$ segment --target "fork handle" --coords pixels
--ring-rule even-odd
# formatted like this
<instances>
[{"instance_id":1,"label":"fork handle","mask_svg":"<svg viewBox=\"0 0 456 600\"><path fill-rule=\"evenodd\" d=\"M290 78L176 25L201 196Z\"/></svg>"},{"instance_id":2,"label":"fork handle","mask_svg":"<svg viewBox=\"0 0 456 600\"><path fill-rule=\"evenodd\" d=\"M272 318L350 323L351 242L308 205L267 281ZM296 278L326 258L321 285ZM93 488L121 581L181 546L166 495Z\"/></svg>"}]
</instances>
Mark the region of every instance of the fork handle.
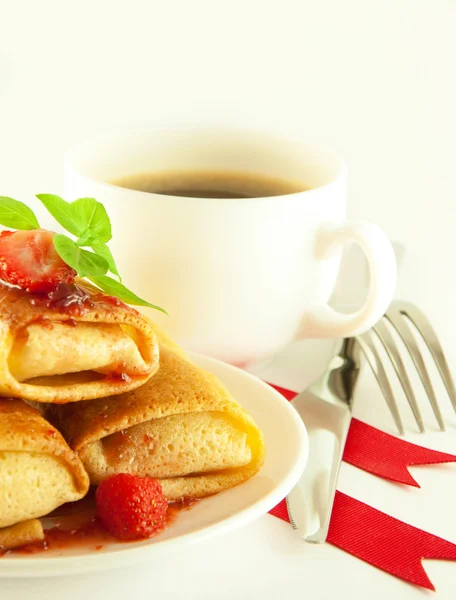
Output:
<instances>
[{"instance_id":1,"label":"fork handle","mask_svg":"<svg viewBox=\"0 0 456 600\"><path fill-rule=\"evenodd\" d=\"M371 328L383 316L392 300L396 284L397 270L395 255L390 241L382 229L373 224L357 222L346 222L341 224L327 225L317 232L315 252L318 260L323 261L330 260L342 250L343 246L349 243L355 243L360 246L366 256L370 273L370 283L367 298L361 309L350 314L341 313L331 308L328 304L310 309L305 315L300 337L309 338L320 338L353 337Z\"/></svg>"}]
</instances>

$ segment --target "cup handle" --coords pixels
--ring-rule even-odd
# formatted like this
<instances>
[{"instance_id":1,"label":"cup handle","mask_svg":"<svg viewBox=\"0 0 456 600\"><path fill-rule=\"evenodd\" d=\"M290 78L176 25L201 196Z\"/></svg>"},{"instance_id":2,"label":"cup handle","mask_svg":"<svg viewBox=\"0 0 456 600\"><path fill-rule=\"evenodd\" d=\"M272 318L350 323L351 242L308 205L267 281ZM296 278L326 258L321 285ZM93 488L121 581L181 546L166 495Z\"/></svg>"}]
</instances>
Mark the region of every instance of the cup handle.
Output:
<instances>
[{"instance_id":1,"label":"cup handle","mask_svg":"<svg viewBox=\"0 0 456 600\"><path fill-rule=\"evenodd\" d=\"M318 231L316 241L316 260L325 260L338 251L348 242L355 243L361 247L367 259L370 273L370 283L367 298L362 308L352 314L343 314L326 305L314 307L305 315L299 338L326 338L349 337L355 336L371 328L384 314L393 298L397 276L397 269L395 255L391 242L381 228L373 224L366 223L346 222L338 225L328 225Z\"/></svg>"}]
</instances>

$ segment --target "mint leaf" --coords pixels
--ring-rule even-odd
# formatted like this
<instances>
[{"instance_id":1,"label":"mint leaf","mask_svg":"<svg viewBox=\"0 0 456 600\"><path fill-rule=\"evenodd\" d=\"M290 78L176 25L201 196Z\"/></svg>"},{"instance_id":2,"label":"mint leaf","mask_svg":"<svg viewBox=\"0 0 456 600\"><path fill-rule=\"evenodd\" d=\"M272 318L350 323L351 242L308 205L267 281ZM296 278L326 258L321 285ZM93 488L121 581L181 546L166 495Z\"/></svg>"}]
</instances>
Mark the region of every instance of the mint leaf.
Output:
<instances>
[{"instance_id":1,"label":"mint leaf","mask_svg":"<svg viewBox=\"0 0 456 600\"><path fill-rule=\"evenodd\" d=\"M30 230L39 229L40 226L34 213L28 206L21 202L5 196L0 196L0 225L11 228L22 230Z\"/></svg>"},{"instance_id":2,"label":"mint leaf","mask_svg":"<svg viewBox=\"0 0 456 600\"><path fill-rule=\"evenodd\" d=\"M54 246L57 252L64 262L76 270L80 277L104 275L108 269L108 263L104 258L93 253L79 248L76 243L65 235L56 234L53 239Z\"/></svg>"},{"instance_id":3,"label":"mint leaf","mask_svg":"<svg viewBox=\"0 0 456 600\"><path fill-rule=\"evenodd\" d=\"M104 258L108 264L110 273L111 272L118 277L120 282L122 282L122 279L119 273L113 256L110 249L106 244L100 243L93 243L91 246L94 252L98 255Z\"/></svg>"},{"instance_id":4,"label":"mint leaf","mask_svg":"<svg viewBox=\"0 0 456 600\"><path fill-rule=\"evenodd\" d=\"M90 276L89 279L103 291L109 294L117 297L124 302L129 304L149 307L160 311L168 315L168 313L162 308L156 305L154 305L142 299L128 289L122 284L113 279L108 276Z\"/></svg>"},{"instance_id":5,"label":"mint leaf","mask_svg":"<svg viewBox=\"0 0 456 600\"><path fill-rule=\"evenodd\" d=\"M80 230L78 234L80 237L77 242L79 246L91 245L91 242L106 243L112 238L111 225L109 217L104 206L93 198L80 198L70 204L72 217L78 223Z\"/></svg>"},{"instance_id":6,"label":"mint leaf","mask_svg":"<svg viewBox=\"0 0 456 600\"><path fill-rule=\"evenodd\" d=\"M48 211L55 219L62 226L69 232L78 237L83 231L83 227L81 227L81 223L75 219L71 205L62 198L56 195L50 194L38 194L36 196L43 204Z\"/></svg>"}]
</instances>

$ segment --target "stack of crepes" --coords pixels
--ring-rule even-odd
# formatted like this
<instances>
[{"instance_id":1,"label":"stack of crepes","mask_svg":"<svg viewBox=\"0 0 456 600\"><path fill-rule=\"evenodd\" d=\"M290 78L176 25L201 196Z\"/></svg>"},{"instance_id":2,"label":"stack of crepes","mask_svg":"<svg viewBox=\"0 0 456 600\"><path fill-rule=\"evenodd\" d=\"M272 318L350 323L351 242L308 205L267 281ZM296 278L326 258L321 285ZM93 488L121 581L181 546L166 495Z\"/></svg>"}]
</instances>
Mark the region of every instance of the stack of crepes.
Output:
<instances>
[{"instance_id":1,"label":"stack of crepes","mask_svg":"<svg viewBox=\"0 0 456 600\"><path fill-rule=\"evenodd\" d=\"M26 292L0 285L0 463L0 549L9 548L42 538L43 534L39 518L64 503L80 499L87 493L90 484L97 485L112 474L123 473L152 477L159 480L169 502L188 497L199 498L216 493L244 482L258 472L264 460L263 435L253 420L215 377L194 365L180 348L152 323L135 310L112 298L90 288L84 289L85 302L71 307L71 298L60 304L47 302Z\"/></svg>"}]
</instances>

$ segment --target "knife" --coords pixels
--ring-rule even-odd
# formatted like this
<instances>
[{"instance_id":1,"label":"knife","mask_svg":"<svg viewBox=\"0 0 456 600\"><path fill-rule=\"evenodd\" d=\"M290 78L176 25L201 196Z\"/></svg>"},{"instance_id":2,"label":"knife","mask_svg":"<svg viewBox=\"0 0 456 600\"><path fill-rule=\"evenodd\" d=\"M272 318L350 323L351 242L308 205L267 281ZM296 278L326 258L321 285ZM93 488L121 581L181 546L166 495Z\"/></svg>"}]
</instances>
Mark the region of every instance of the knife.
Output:
<instances>
[{"instance_id":1,"label":"knife","mask_svg":"<svg viewBox=\"0 0 456 600\"><path fill-rule=\"evenodd\" d=\"M353 393L359 373L359 360L360 348L355 338L347 338L340 342L337 355L333 358L325 372L303 392L298 395L291 403L300 415L307 428L309 440L309 460L302 476L295 487L288 495L286 499L291 525L306 542L320 543L325 541L327 537L340 466L349 429L352 415Z\"/></svg>"}]
</instances>

